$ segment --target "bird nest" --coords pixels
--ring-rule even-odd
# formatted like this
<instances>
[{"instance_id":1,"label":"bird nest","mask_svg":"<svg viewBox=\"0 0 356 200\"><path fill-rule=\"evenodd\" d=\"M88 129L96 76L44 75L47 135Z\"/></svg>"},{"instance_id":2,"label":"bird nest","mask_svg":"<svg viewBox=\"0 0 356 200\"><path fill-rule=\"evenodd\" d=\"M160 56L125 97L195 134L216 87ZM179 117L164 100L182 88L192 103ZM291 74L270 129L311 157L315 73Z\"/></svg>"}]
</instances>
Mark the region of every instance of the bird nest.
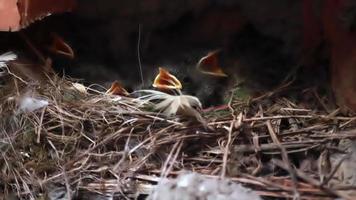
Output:
<instances>
[{"instance_id":1,"label":"bird nest","mask_svg":"<svg viewBox=\"0 0 356 200\"><path fill-rule=\"evenodd\" d=\"M54 198L50 195L67 195L79 199L86 195L96 195L115 194L115 199L144 197L150 193L161 177L175 177L183 170L195 171L205 176L220 178L228 178L250 188L263 197L270 198L332 199L336 197L350 199L354 190L355 174L349 179L355 167L344 164L353 155L348 145L356 136L354 118L327 109L323 99L311 90L306 90L299 96L308 97L308 101L302 101L297 98L285 98L279 94L286 86L255 99L241 99L235 90L227 106L204 110L202 114L206 121L206 125L176 116L168 117L147 107L139 107L133 98L107 94L90 88L84 92L73 86L73 82L65 79L52 80L48 85L29 85L11 76L1 88L0 113L0 170L0 192L8 196L14 195L26 199ZM45 106L30 112L20 111L18 102L21 96L29 91L35 96L47 102Z\"/></svg>"}]
</instances>

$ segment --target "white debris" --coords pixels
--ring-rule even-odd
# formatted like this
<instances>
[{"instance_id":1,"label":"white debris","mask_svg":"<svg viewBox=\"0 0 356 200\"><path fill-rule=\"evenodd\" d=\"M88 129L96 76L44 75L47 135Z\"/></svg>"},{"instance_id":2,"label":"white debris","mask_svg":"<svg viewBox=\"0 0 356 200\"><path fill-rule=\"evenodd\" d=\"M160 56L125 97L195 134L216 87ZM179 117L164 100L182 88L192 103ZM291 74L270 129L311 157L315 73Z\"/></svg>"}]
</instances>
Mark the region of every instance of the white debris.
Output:
<instances>
[{"instance_id":1,"label":"white debris","mask_svg":"<svg viewBox=\"0 0 356 200\"><path fill-rule=\"evenodd\" d=\"M19 111L26 112L32 112L36 110L47 106L48 105L48 101L46 100L39 99L27 96L23 96L25 97L20 98L19 105Z\"/></svg>"},{"instance_id":2,"label":"white debris","mask_svg":"<svg viewBox=\"0 0 356 200\"><path fill-rule=\"evenodd\" d=\"M4 75L5 74L6 74L7 67L6 63L10 61L15 60L17 57L17 55L12 52L8 52L6 53L5 53L1 55L0 56L0 77Z\"/></svg>"},{"instance_id":3,"label":"white debris","mask_svg":"<svg viewBox=\"0 0 356 200\"><path fill-rule=\"evenodd\" d=\"M354 188L356 185L356 141L348 139L341 139L338 145L338 151L334 152L334 151L323 152L320 156L318 162L319 163L318 168L320 176L321 181L325 181L325 178L330 176L331 173L333 176L327 183L329 187L333 188L333 187L341 185L347 187ZM351 198L356 196L356 190L341 190L337 192L339 192L342 194Z\"/></svg>"},{"instance_id":4,"label":"white debris","mask_svg":"<svg viewBox=\"0 0 356 200\"><path fill-rule=\"evenodd\" d=\"M72 83L72 85L70 89L75 90L81 93L86 94L87 94L87 89L83 84L79 83Z\"/></svg>"},{"instance_id":5,"label":"white debris","mask_svg":"<svg viewBox=\"0 0 356 200\"><path fill-rule=\"evenodd\" d=\"M356 185L356 169L355 171L356 165L356 141L344 140L339 144L339 149L344 149L346 153L345 154L339 153L335 153L331 154L330 158L331 164L334 168L340 165L337 169L336 174L335 172L334 178L331 182L336 182L333 184L341 184L350 186L355 187ZM356 191L355 194L356 196Z\"/></svg>"},{"instance_id":6,"label":"white debris","mask_svg":"<svg viewBox=\"0 0 356 200\"><path fill-rule=\"evenodd\" d=\"M178 177L177 180L177 186L181 188L189 188L197 184L198 184L197 174L193 173L189 173Z\"/></svg>"},{"instance_id":7,"label":"white debris","mask_svg":"<svg viewBox=\"0 0 356 200\"><path fill-rule=\"evenodd\" d=\"M177 177L177 179L171 180L165 179L160 182L157 186L155 190L149 195L148 200L165 200L169 199L180 200L243 200L261 200L260 196L255 193L251 190L244 187L239 184L230 181L225 179L221 180L221 179L208 178L201 175L197 173L184 173Z\"/></svg>"}]
</instances>

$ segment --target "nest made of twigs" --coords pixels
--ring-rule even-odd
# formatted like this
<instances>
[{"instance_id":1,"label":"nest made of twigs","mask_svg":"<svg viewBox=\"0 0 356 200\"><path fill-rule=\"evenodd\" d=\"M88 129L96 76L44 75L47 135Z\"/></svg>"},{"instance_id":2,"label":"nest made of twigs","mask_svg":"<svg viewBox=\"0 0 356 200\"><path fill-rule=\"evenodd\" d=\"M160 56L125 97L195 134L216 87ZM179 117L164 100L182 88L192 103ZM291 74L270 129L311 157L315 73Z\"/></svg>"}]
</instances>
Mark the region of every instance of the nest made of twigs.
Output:
<instances>
[{"instance_id":1,"label":"nest made of twigs","mask_svg":"<svg viewBox=\"0 0 356 200\"><path fill-rule=\"evenodd\" d=\"M52 80L46 85L28 85L13 77L1 88L0 115L0 148L1 152L0 163L0 190L5 194L15 194L23 198L35 199L41 196L48 196L55 191L79 197L88 192L96 192L104 194L114 194L133 198L142 195L147 195L158 181L160 176L176 176L180 170L191 170L207 176L220 177L228 177L251 188L264 197L277 198L291 198L299 195L304 199L328 199L336 197L350 198L347 192L354 191L350 188L345 192L331 183L337 179L332 172L335 166L328 168L321 164L324 152L344 153L346 149L340 149L340 143L356 137L354 118L325 110L307 108L305 102L301 103L270 93L260 98L243 102L239 99L232 97L228 105L218 111L213 109L203 114L207 120L208 127L182 119L178 116L168 117L138 106L133 98L106 94L89 88L87 94L72 88L72 81L63 79ZM17 98L29 91L48 101L48 106L32 112L18 112ZM316 97L309 105L313 105L321 99ZM327 182L320 182L322 176L326 177Z\"/></svg>"}]
</instances>

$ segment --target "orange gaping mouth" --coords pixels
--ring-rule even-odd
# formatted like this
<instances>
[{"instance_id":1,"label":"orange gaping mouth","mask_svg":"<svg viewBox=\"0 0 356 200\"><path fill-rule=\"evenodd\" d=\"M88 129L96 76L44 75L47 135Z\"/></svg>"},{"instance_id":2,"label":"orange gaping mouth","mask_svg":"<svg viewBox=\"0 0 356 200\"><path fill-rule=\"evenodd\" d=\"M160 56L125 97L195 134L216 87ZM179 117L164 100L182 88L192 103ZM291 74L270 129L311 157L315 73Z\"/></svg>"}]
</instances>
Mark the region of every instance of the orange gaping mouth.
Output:
<instances>
[{"instance_id":1,"label":"orange gaping mouth","mask_svg":"<svg viewBox=\"0 0 356 200\"><path fill-rule=\"evenodd\" d=\"M65 56L71 59L74 59L75 55L73 50L68 43L64 41L64 39L59 36L60 35L54 34L51 36L53 37L52 44L49 48L49 50L53 53Z\"/></svg>"},{"instance_id":2,"label":"orange gaping mouth","mask_svg":"<svg viewBox=\"0 0 356 200\"><path fill-rule=\"evenodd\" d=\"M197 69L201 72L205 74L214 75L212 76L226 77L228 76L222 69L219 64L219 60L218 55L220 51L218 50L209 53L199 61L197 65Z\"/></svg>"},{"instance_id":3,"label":"orange gaping mouth","mask_svg":"<svg viewBox=\"0 0 356 200\"><path fill-rule=\"evenodd\" d=\"M111 86L107 91L106 94L113 95L128 96L129 96L129 94L126 89L122 87L122 86L118 81L114 81Z\"/></svg>"},{"instance_id":4,"label":"orange gaping mouth","mask_svg":"<svg viewBox=\"0 0 356 200\"><path fill-rule=\"evenodd\" d=\"M174 89L178 90L182 89L182 85L180 81L173 75L163 68L160 67L159 69L159 73L156 77L152 86L159 89L163 89L165 90L170 89Z\"/></svg>"}]
</instances>

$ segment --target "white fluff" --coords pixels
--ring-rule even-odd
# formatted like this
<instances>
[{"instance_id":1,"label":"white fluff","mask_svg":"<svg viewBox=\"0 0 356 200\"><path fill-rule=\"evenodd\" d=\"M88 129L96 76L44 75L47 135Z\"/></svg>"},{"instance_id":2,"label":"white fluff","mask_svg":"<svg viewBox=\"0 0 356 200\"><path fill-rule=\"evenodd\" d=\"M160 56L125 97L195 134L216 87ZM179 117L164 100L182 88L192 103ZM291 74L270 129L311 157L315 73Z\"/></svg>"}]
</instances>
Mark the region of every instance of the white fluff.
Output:
<instances>
[{"instance_id":1,"label":"white fluff","mask_svg":"<svg viewBox=\"0 0 356 200\"><path fill-rule=\"evenodd\" d=\"M17 58L17 55L12 52L9 52L5 53L1 55L0 56L0 67L2 62L3 63L14 60Z\"/></svg>"},{"instance_id":2,"label":"white fluff","mask_svg":"<svg viewBox=\"0 0 356 200\"><path fill-rule=\"evenodd\" d=\"M244 187L239 184L230 181L225 179L221 180L212 178L208 178L201 175L197 173L184 173L179 176L175 179L171 180L167 180L165 179L159 183L152 193L149 195L148 200L165 200L169 199L180 200L242 200L261 200L260 196L259 196L251 190Z\"/></svg>"},{"instance_id":3,"label":"white fluff","mask_svg":"<svg viewBox=\"0 0 356 200\"><path fill-rule=\"evenodd\" d=\"M198 180L196 176L198 176L194 173L189 173L182 176L179 176L177 179L177 183L176 183L178 187L183 188L187 188L194 187L194 185L198 184Z\"/></svg>"},{"instance_id":4,"label":"white fluff","mask_svg":"<svg viewBox=\"0 0 356 200\"><path fill-rule=\"evenodd\" d=\"M2 76L6 73L5 68L7 68L7 67L6 63L10 61L15 60L17 57L17 55L12 52L9 52L5 53L1 55L0 56L0 76Z\"/></svg>"},{"instance_id":5,"label":"white fluff","mask_svg":"<svg viewBox=\"0 0 356 200\"><path fill-rule=\"evenodd\" d=\"M48 105L48 101L46 100L37 99L32 97L24 96L26 97L22 97L19 102L19 111L26 112L32 112L36 110L44 107Z\"/></svg>"},{"instance_id":6,"label":"white fluff","mask_svg":"<svg viewBox=\"0 0 356 200\"><path fill-rule=\"evenodd\" d=\"M140 104L143 105L153 101L159 101L159 102L153 105L155 110L157 110L167 115L173 115L189 113L189 112L183 112L185 111L191 110L195 110L195 108L201 109L202 105L198 98L193 96L187 95L179 95L177 96L168 94L163 92L152 90L141 90L136 92L139 92L148 93L148 94L138 98L136 99L139 100ZM184 111L180 113L177 112L182 111Z\"/></svg>"}]
</instances>

